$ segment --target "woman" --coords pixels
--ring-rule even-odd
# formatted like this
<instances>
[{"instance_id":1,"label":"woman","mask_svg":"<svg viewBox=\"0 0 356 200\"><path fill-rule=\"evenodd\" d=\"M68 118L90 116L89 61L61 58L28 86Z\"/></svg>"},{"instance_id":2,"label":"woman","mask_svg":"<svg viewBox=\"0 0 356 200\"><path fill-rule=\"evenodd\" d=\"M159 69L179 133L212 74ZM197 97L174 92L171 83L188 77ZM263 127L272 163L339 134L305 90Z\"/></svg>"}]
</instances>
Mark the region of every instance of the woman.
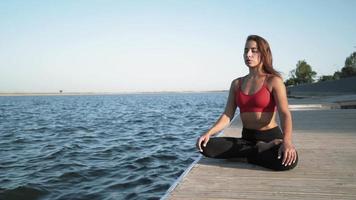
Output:
<instances>
[{"instance_id":1,"label":"woman","mask_svg":"<svg viewBox=\"0 0 356 200\"><path fill-rule=\"evenodd\" d=\"M268 42L262 37L255 35L249 35L246 41L244 52L244 59L245 63L249 69L249 74L232 81L225 110L215 124L204 134L197 139L197 147L203 155L213 158L247 158L248 162L275 170L288 170L294 168L297 164L298 156L295 148L292 143L292 119L291 114L288 108L288 103L284 84L279 73L273 69L272 60L272 54ZM239 107L241 120L243 125L242 138L224 137L217 137L211 138L211 136L222 130L229 124L235 113L236 107ZM281 123L281 130L278 126L276 119L276 113L277 109Z\"/></svg>"}]
</instances>

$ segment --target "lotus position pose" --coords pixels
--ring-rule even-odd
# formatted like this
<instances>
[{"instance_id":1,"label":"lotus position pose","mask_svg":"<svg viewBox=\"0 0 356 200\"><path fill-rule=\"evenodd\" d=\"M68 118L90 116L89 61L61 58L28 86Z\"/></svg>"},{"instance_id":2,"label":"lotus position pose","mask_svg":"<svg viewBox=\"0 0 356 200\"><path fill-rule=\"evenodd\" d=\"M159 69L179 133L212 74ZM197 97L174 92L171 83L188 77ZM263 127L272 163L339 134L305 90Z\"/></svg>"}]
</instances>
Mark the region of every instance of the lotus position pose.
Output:
<instances>
[{"instance_id":1,"label":"lotus position pose","mask_svg":"<svg viewBox=\"0 0 356 200\"><path fill-rule=\"evenodd\" d=\"M225 110L213 126L205 133L198 138L197 143L197 147L203 155L212 158L219 158L223 159L232 158L246 158L248 162L275 170L288 170L293 168L297 165L298 157L296 150L292 143L292 118L289 110L285 86L279 73L273 68L272 61L272 55L270 47L267 41L262 37L255 35L249 35L246 41L243 55L245 63L249 69L249 73L246 76L238 78L232 81ZM234 116L237 107L239 107L240 115L243 127L241 138L229 137L211 137L225 128L230 122ZM277 110L279 115L281 127L279 127L276 121L276 116Z\"/></svg>"}]
</instances>

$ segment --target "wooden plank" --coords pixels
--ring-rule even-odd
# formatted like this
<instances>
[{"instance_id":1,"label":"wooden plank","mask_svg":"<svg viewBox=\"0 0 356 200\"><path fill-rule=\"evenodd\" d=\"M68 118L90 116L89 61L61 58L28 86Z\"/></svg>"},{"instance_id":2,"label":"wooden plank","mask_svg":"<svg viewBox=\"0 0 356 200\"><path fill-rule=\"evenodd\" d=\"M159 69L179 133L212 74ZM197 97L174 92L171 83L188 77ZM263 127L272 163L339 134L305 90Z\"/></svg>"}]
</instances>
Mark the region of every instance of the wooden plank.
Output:
<instances>
[{"instance_id":1,"label":"wooden plank","mask_svg":"<svg viewBox=\"0 0 356 200\"><path fill-rule=\"evenodd\" d=\"M343 110L337 109L333 110L309 110L293 111L294 137L294 142L296 146L300 157L298 166L291 171L277 172L249 164L245 162L233 160L222 160L203 158L199 161L168 196L167 199L175 200L194 199L285 199L356 199L356 110ZM224 131L224 135L240 137L241 124L236 123Z\"/></svg>"}]
</instances>

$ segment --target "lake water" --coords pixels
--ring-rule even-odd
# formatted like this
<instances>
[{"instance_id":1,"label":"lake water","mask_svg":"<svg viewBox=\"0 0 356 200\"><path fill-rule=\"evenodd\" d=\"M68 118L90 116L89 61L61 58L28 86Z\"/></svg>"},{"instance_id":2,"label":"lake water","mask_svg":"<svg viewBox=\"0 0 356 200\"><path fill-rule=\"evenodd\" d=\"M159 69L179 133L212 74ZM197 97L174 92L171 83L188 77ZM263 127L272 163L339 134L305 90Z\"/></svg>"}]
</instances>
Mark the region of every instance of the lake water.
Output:
<instances>
[{"instance_id":1,"label":"lake water","mask_svg":"<svg viewBox=\"0 0 356 200\"><path fill-rule=\"evenodd\" d=\"M36 199L66 200L75 199L159 199L182 173L199 155L195 148L196 138L211 126L223 111L227 96L227 92L217 92L213 93L171 93L77 96L42 96L0 97L0 200L23 199L29 200Z\"/></svg>"}]
</instances>

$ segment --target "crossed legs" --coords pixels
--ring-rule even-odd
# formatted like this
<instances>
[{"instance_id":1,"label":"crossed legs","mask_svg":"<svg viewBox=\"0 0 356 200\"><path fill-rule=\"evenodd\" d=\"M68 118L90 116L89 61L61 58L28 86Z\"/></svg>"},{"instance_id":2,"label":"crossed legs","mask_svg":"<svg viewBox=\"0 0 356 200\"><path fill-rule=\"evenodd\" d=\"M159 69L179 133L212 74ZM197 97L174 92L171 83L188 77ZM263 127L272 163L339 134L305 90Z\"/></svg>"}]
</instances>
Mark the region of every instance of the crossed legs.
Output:
<instances>
[{"instance_id":1,"label":"crossed legs","mask_svg":"<svg viewBox=\"0 0 356 200\"><path fill-rule=\"evenodd\" d=\"M247 158L248 162L251 163L275 170L288 170L293 168L297 165L297 161L291 165L287 166L282 165L282 158L278 159L278 151L282 142L282 139L274 139L268 142L261 141L255 142L249 141L241 138L227 137L218 137L214 138L210 138L209 142L207 143L206 147L202 147L203 151L202 154L207 157L220 159L237 158Z\"/></svg>"}]
</instances>

